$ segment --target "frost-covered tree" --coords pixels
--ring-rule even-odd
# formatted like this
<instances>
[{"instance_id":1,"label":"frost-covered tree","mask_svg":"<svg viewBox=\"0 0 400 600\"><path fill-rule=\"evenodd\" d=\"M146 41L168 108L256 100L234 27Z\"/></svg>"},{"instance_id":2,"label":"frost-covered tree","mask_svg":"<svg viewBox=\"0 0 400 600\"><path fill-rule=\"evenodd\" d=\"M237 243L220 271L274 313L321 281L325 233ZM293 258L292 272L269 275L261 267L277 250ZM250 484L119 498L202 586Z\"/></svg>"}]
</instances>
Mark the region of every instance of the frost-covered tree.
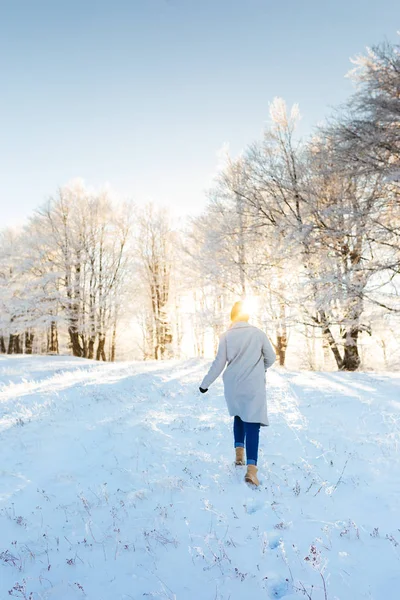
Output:
<instances>
[{"instance_id":1,"label":"frost-covered tree","mask_svg":"<svg viewBox=\"0 0 400 600\"><path fill-rule=\"evenodd\" d=\"M176 235L171 224L171 218L167 210L150 203L136 212L136 232L134 245L141 292L137 304L141 304L141 320L143 335L143 354L145 358L163 359L171 355L173 339L173 333L171 321L171 314L173 310L172 299L171 279L173 275L175 255Z\"/></svg>"},{"instance_id":2,"label":"frost-covered tree","mask_svg":"<svg viewBox=\"0 0 400 600\"><path fill-rule=\"evenodd\" d=\"M400 271L400 88L400 48L398 44L383 43L375 46L353 59L354 69L348 74L356 84L356 90L346 105L341 108L325 134L330 137L337 161L357 174L373 177L380 175L384 184L382 208L375 216L373 229L374 241L380 244L382 252L389 251L392 256L392 265L387 264L392 276L397 278ZM398 303L398 294L383 300L383 306L392 311Z\"/></svg>"},{"instance_id":3,"label":"frost-covered tree","mask_svg":"<svg viewBox=\"0 0 400 600\"><path fill-rule=\"evenodd\" d=\"M308 287L314 302L304 304L310 306L309 315L312 321L322 328L322 332L332 351L338 367L347 370L356 370L360 363L358 344L359 334L364 331L370 332L370 324L364 320L365 298L370 280L382 270L382 260L379 256L370 235L374 219L381 209L382 189L380 176L371 178L340 167L336 160L329 142L320 142L310 146L308 189L310 201L310 229L308 242L312 250L308 272Z\"/></svg>"},{"instance_id":4,"label":"frost-covered tree","mask_svg":"<svg viewBox=\"0 0 400 600\"><path fill-rule=\"evenodd\" d=\"M94 192L87 189L80 180L59 189L57 195L36 212L29 225L30 238L36 269L40 269L54 298L53 312L57 315L61 309L63 319L66 324L72 352L76 356L106 360L106 336L111 335L113 340L109 358L115 358L116 327L119 311L119 293L127 271L127 248L131 227L131 210L129 206L120 206L113 203L107 191Z\"/></svg>"},{"instance_id":5,"label":"frost-covered tree","mask_svg":"<svg viewBox=\"0 0 400 600\"><path fill-rule=\"evenodd\" d=\"M225 326L231 305L239 298L251 298L257 295L258 309L252 317L268 328L281 364L284 364L288 338L286 305L282 296L283 286L279 278L279 265L282 257L271 250L276 248L276 241L269 237L271 233L259 217L260 198L256 198L257 192L251 179L251 168L243 156L236 160L227 157L224 167L217 178L215 187L210 191L207 208L202 215L193 220L188 251L191 258L194 271L203 285L203 293L208 305L208 326L212 326L216 340Z\"/></svg>"},{"instance_id":6,"label":"frost-covered tree","mask_svg":"<svg viewBox=\"0 0 400 600\"><path fill-rule=\"evenodd\" d=\"M382 284L395 263L394 248L385 246L388 233L383 234L382 215L390 212L393 204L383 175L356 171L339 159L331 136L313 140L308 144L300 143L295 136L299 113L296 105L289 113L282 99L275 99L270 108L271 123L261 141L252 144L239 161L229 163L218 178L207 212L196 223L204 248L202 259L209 267L209 275L223 273L226 267L232 280L231 289L241 285L240 268L235 277L235 264L240 266L246 277L268 308L269 323L276 325L275 349L283 365L288 341L288 327L296 322L310 328L319 328L340 369L353 370L359 367L358 341L360 332L370 331L370 323L364 317L365 303L371 300L375 285ZM237 198L240 198L240 220L237 211Z\"/></svg>"},{"instance_id":7,"label":"frost-covered tree","mask_svg":"<svg viewBox=\"0 0 400 600\"><path fill-rule=\"evenodd\" d=\"M357 85L356 91L347 104L341 108L331 130L338 153L346 163L354 166L357 170L367 174L380 173L389 179L400 182L400 141L399 137L400 115L400 45L384 43L375 46L353 59L354 67L349 75Z\"/></svg>"},{"instance_id":8,"label":"frost-covered tree","mask_svg":"<svg viewBox=\"0 0 400 600\"><path fill-rule=\"evenodd\" d=\"M23 351L24 343L24 326L21 322L21 317L24 313L23 301L21 292L24 286L23 275L19 266L19 259L22 245L21 242L21 236L15 231L9 229L1 232L0 241L0 351L4 353L19 353Z\"/></svg>"}]
</instances>

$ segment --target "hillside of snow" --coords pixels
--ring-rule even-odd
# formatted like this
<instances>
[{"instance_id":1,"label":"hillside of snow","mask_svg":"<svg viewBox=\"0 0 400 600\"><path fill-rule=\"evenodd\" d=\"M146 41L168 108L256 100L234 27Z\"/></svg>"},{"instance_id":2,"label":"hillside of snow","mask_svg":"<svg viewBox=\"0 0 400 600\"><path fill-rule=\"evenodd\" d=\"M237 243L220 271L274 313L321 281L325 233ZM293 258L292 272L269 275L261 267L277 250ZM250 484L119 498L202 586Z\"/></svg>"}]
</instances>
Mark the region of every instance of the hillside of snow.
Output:
<instances>
[{"instance_id":1,"label":"hillside of snow","mask_svg":"<svg viewBox=\"0 0 400 600\"><path fill-rule=\"evenodd\" d=\"M65 357L33 357L0 357L0 600L15 598L34 600L134 600L154 598L169 600L301 600L398 600L400 593L400 374L286 372L273 369L267 375L270 427L261 430L259 470L261 488L251 490L243 481L244 467L234 468L231 422L225 407L220 379L204 397L197 390L208 364L202 361L102 364Z\"/></svg>"}]
</instances>

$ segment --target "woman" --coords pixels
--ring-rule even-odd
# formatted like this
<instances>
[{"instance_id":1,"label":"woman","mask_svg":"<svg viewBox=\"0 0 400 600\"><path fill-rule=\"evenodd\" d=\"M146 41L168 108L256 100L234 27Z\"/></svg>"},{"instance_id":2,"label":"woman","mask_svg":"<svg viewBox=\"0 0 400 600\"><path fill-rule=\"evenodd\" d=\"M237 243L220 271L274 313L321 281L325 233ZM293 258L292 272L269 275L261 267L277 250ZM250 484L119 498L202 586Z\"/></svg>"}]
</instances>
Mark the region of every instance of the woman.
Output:
<instances>
[{"instance_id":1,"label":"woman","mask_svg":"<svg viewBox=\"0 0 400 600\"><path fill-rule=\"evenodd\" d=\"M209 387L223 371L227 362L227 367L223 375L225 397L230 415L234 417L234 441L236 456L235 465L245 465L244 456L244 447L246 444L247 471L245 477L246 482L258 486L259 482L257 475L257 464L260 426L268 426L268 422L266 398L266 385L265 372L276 361L276 356L271 344L264 332L248 323L249 317L242 302L235 302L231 312L231 326L220 338L218 351L215 359L199 388L201 393L207 392Z\"/></svg>"}]
</instances>

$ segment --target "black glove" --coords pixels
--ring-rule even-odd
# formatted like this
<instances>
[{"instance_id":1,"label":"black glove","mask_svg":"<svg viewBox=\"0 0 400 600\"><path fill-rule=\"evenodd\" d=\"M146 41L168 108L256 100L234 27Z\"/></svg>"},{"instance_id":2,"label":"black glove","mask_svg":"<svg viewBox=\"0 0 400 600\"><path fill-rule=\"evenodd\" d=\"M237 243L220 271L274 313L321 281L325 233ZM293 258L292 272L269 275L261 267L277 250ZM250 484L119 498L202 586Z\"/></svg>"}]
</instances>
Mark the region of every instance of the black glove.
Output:
<instances>
[{"instance_id":1,"label":"black glove","mask_svg":"<svg viewBox=\"0 0 400 600\"><path fill-rule=\"evenodd\" d=\"M207 392L208 390L208 388L206 389L201 388L203 387L199 387L200 392L203 394Z\"/></svg>"}]
</instances>

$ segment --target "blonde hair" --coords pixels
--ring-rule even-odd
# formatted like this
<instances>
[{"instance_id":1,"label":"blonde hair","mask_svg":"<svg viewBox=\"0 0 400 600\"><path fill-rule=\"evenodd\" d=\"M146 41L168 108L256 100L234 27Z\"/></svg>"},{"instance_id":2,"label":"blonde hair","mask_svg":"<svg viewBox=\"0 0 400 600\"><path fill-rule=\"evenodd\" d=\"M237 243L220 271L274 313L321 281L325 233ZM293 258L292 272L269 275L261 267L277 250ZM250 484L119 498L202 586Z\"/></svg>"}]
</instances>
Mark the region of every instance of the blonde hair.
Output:
<instances>
[{"instance_id":1,"label":"blonde hair","mask_svg":"<svg viewBox=\"0 0 400 600\"><path fill-rule=\"evenodd\" d=\"M230 314L231 320L232 322L241 320L244 321L248 321L249 319L249 315L248 313L245 309L244 304L242 301L237 301L233 306L231 310L231 316Z\"/></svg>"}]
</instances>

